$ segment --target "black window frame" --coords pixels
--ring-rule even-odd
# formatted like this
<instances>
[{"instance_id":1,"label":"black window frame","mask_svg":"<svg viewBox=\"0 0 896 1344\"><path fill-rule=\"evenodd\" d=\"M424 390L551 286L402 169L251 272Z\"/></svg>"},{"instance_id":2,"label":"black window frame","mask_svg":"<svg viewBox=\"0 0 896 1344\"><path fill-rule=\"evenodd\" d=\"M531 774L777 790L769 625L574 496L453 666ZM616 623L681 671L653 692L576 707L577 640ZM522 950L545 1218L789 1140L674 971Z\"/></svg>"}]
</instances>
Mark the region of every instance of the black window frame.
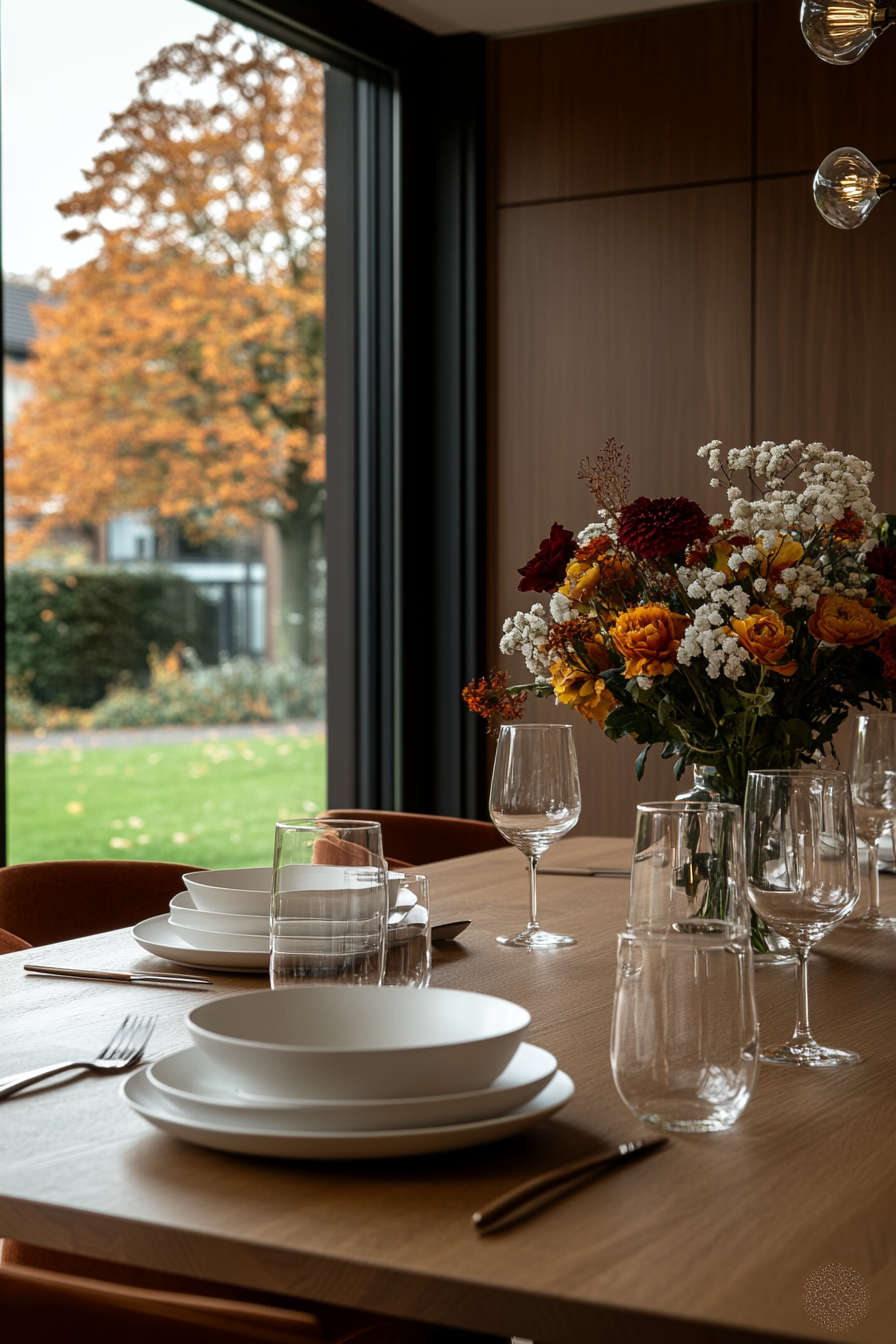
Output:
<instances>
[{"instance_id":1,"label":"black window frame","mask_svg":"<svg viewBox=\"0 0 896 1344\"><path fill-rule=\"evenodd\" d=\"M477 34L440 38L364 0L201 0L205 7L294 46L327 64L326 108L328 219L326 286L328 632L327 637L328 806L380 808L473 817L485 817L485 735L459 698L462 686L485 667L485 231L486 39Z\"/></svg>"}]
</instances>

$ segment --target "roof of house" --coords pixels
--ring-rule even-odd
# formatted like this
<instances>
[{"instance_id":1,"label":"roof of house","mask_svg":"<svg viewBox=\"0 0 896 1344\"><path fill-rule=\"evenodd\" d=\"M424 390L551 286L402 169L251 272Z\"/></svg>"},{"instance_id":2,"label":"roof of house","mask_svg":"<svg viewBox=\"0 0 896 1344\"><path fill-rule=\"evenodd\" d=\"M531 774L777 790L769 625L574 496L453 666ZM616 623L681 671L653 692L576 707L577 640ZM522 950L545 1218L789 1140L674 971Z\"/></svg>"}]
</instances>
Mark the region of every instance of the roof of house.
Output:
<instances>
[{"instance_id":1,"label":"roof of house","mask_svg":"<svg viewBox=\"0 0 896 1344\"><path fill-rule=\"evenodd\" d=\"M24 359L29 356L36 332L31 312L31 305L46 297L37 286L3 279L3 354Z\"/></svg>"}]
</instances>

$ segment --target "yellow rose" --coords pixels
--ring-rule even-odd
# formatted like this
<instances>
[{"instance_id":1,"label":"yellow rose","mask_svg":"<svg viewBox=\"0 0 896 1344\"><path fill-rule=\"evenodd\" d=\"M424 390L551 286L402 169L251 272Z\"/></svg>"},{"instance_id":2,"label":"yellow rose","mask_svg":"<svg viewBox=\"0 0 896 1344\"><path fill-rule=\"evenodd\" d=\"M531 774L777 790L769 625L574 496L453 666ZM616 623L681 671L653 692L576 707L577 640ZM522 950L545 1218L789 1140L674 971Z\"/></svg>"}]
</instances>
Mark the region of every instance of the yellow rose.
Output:
<instances>
[{"instance_id":1,"label":"yellow rose","mask_svg":"<svg viewBox=\"0 0 896 1344\"><path fill-rule=\"evenodd\" d=\"M761 540L755 542L760 554L759 570L762 576L766 577L772 586L779 582L783 570L797 565L803 559L804 549L800 543L791 537L779 534L775 542L769 547L764 546Z\"/></svg>"},{"instance_id":2,"label":"yellow rose","mask_svg":"<svg viewBox=\"0 0 896 1344\"><path fill-rule=\"evenodd\" d=\"M626 660L625 676L629 678L639 675L653 676L668 676L675 668L678 648L684 631L690 623L689 619L658 604L646 604L621 613L618 617L611 633L615 647Z\"/></svg>"},{"instance_id":3,"label":"yellow rose","mask_svg":"<svg viewBox=\"0 0 896 1344\"><path fill-rule=\"evenodd\" d=\"M559 701L572 707L589 721L597 721L602 728L608 715L617 702L602 680L586 670L579 663L560 659L552 664L551 673L553 689Z\"/></svg>"},{"instance_id":4,"label":"yellow rose","mask_svg":"<svg viewBox=\"0 0 896 1344\"><path fill-rule=\"evenodd\" d=\"M872 611L857 600L836 595L821 596L808 623L808 630L817 639L827 644L857 647L868 644L880 637L887 627Z\"/></svg>"},{"instance_id":5,"label":"yellow rose","mask_svg":"<svg viewBox=\"0 0 896 1344\"><path fill-rule=\"evenodd\" d=\"M588 604L599 594L605 594L614 590L628 590L634 586L634 572L629 561L615 554L608 554L591 561L573 560L567 567L567 582L558 590L574 603Z\"/></svg>"},{"instance_id":6,"label":"yellow rose","mask_svg":"<svg viewBox=\"0 0 896 1344\"><path fill-rule=\"evenodd\" d=\"M764 609L740 619L732 618L729 624L736 634L741 645L761 665L785 676L793 675L798 666L795 659L783 664L781 660L786 657L793 632L774 610Z\"/></svg>"}]
</instances>

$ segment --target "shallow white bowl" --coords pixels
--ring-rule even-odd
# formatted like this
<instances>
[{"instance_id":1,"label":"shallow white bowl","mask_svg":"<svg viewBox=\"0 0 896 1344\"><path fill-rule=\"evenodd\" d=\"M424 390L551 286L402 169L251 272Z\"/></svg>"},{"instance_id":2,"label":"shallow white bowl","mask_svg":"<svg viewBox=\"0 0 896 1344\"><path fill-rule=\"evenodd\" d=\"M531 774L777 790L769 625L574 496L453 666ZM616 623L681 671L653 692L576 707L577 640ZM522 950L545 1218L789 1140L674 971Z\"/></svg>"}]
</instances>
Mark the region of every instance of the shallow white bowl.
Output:
<instances>
[{"instance_id":1,"label":"shallow white bowl","mask_svg":"<svg viewBox=\"0 0 896 1344\"><path fill-rule=\"evenodd\" d=\"M480 1090L489 1086L508 1066L529 1024L531 1015L522 1007L497 997L451 989L375 988L329 984L235 995L197 1005L185 1019L193 1040L210 1062L245 1091L268 1097L332 1100L422 1097Z\"/></svg>"},{"instance_id":2,"label":"shallow white bowl","mask_svg":"<svg viewBox=\"0 0 896 1344\"><path fill-rule=\"evenodd\" d=\"M389 1100L292 1100L249 1096L236 1090L232 1082L215 1070L196 1047L181 1050L149 1066L147 1076L152 1085L177 1104L186 1115L198 1120L288 1131L353 1132L465 1123L505 1114L538 1095L556 1073L557 1061L548 1052L523 1042L504 1072L486 1089L446 1096Z\"/></svg>"},{"instance_id":3,"label":"shallow white bowl","mask_svg":"<svg viewBox=\"0 0 896 1344\"><path fill-rule=\"evenodd\" d=\"M246 915L198 910L188 892L182 892L170 900L170 922L177 927L232 934L247 934L268 937L270 932L270 915Z\"/></svg>"},{"instance_id":4,"label":"shallow white bowl","mask_svg":"<svg viewBox=\"0 0 896 1344\"><path fill-rule=\"evenodd\" d=\"M216 930L191 928L173 925L178 935L186 942L195 948L219 951L250 952L267 952L270 947L270 932L263 935L237 934L222 933Z\"/></svg>"},{"instance_id":5,"label":"shallow white bowl","mask_svg":"<svg viewBox=\"0 0 896 1344\"><path fill-rule=\"evenodd\" d=\"M230 870L204 871L185 874L183 879L197 909L205 911L259 916L269 915L271 904L272 868L245 868Z\"/></svg>"}]
</instances>

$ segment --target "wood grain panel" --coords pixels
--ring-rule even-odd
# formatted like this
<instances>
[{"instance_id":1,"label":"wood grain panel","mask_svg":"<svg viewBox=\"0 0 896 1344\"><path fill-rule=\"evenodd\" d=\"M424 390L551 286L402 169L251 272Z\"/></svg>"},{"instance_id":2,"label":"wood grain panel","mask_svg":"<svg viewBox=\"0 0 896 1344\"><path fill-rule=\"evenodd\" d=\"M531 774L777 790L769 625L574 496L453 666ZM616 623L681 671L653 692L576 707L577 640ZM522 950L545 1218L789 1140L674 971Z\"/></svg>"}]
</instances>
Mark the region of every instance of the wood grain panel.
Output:
<instances>
[{"instance_id":1,"label":"wood grain panel","mask_svg":"<svg viewBox=\"0 0 896 1344\"><path fill-rule=\"evenodd\" d=\"M497 44L498 200L503 204L742 177L751 172L751 80L753 5L741 4L700 9L507 39Z\"/></svg>"},{"instance_id":2,"label":"wood grain panel","mask_svg":"<svg viewBox=\"0 0 896 1344\"><path fill-rule=\"evenodd\" d=\"M533 553L555 520L578 531L593 517L590 495L577 477L580 459L613 434L632 455L632 495L692 495L713 511L723 502L708 487L708 472L695 450L712 437L741 445L749 440L750 282L750 187L734 185L500 211L497 336L497 439L493 465L489 631L496 656L503 617L530 606L540 595L518 593L516 571ZM597 726L575 719L584 797L582 832L631 835L635 800L671 796L677 790L669 764L652 759L640 788L633 777L634 743L607 743ZM534 702L527 713L533 719L563 717L552 703Z\"/></svg>"},{"instance_id":3,"label":"wood grain panel","mask_svg":"<svg viewBox=\"0 0 896 1344\"><path fill-rule=\"evenodd\" d=\"M872 461L877 476L873 493L879 509L896 510L896 462L893 451L893 355L896 344L896 313L892 302L896 284L896 201L885 197L864 226L850 233L827 226L815 208L808 176L758 183L756 269L756 438L786 442L793 438L817 440Z\"/></svg>"},{"instance_id":4,"label":"wood grain panel","mask_svg":"<svg viewBox=\"0 0 896 1344\"><path fill-rule=\"evenodd\" d=\"M759 174L815 170L828 153L844 144L858 147L873 159L896 156L896 44L892 32L883 35L857 64L846 67L831 66L817 58L804 41L799 24L799 0L759 0L757 94L757 162Z\"/></svg>"},{"instance_id":5,"label":"wood grain panel","mask_svg":"<svg viewBox=\"0 0 896 1344\"><path fill-rule=\"evenodd\" d=\"M545 924L577 935L579 944L563 952L532 954L497 946L494 935L517 929L526 909L525 861L510 848L429 867L435 916L474 919L462 942L437 953L433 985L499 994L524 1005L533 1017L528 1039L552 1052L576 1083L576 1096L558 1117L513 1140L432 1157L360 1162L276 1162L228 1155L183 1144L152 1129L120 1101L115 1077L72 1078L20 1094L2 1105L3 1160L0 1166L0 1233L61 1249L445 1325L555 1344L763 1344L832 1338L803 1308L803 1286L813 1270L833 1262L851 1266L865 1278L870 1297L868 1313L846 1336L862 1344L891 1341L896 1299L895 1147L892 1141L893 991L892 939L844 928L829 935L811 955L812 1022L820 1040L864 1054L856 1068L814 1071L762 1068L751 1104L731 1131L713 1135L675 1135L668 1151L595 1183L502 1234L478 1240L470 1213L509 1187L586 1153L633 1138L641 1129L616 1092L608 1062L616 932L625 922L627 882L544 876L539 886ZM10 1072L94 1050L109 1037L125 1012L155 1011L160 1017L152 1043L155 1057L188 1044L183 1014L203 996L181 991L29 978L20 969L32 952L0 957L0 1056ZM161 969L123 930L44 950L48 963ZM795 992L792 970L762 969L755 984L763 1042L784 1039L792 1030ZM631 843L571 838L550 850L558 864L628 863ZM214 975L214 995L261 988L262 977ZM882 901L893 912L896 881L884 879Z\"/></svg>"}]
</instances>

